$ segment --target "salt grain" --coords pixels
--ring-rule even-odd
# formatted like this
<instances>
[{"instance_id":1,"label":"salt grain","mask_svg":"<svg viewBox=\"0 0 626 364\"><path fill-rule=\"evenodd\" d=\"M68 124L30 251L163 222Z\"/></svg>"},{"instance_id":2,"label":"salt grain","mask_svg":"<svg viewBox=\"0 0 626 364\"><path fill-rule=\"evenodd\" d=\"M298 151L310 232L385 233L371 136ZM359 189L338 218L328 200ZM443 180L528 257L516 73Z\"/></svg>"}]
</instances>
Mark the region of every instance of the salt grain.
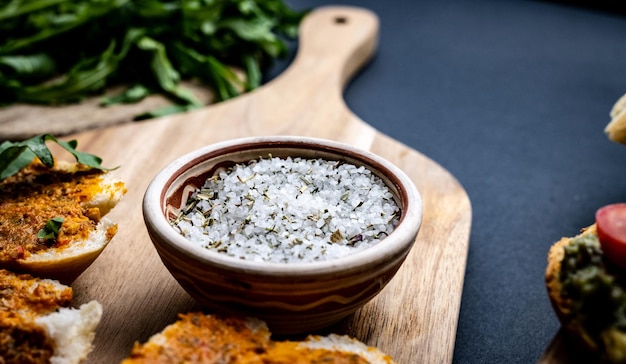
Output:
<instances>
[{"instance_id":1,"label":"salt grain","mask_svg":"<svg viewBox=\"0 0 626 364\"><path fill-rule=\"evenodd\" d=\"M376 244L391 232L398 223L400 210L387 186L367 168L337 161L327 161L322 159L282 158L270 158L251 161L247 164L239 164L207 180L202 188L195 192L173 225L192 243L237 258L249 260L287 263L323 261L348 255Z\"/></svg>"}]
</instances>

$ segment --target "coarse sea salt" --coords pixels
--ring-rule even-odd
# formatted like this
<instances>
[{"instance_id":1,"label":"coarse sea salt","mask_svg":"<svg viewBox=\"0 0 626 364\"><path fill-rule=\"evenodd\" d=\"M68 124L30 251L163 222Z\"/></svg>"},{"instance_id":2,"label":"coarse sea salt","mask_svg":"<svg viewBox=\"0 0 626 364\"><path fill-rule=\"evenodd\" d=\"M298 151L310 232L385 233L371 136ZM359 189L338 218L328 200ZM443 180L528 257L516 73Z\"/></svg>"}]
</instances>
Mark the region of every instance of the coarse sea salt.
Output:
<instances>
[{"instance_id":1,"label":"coarse sea salt","mask_svg":"<svg viewBox=\"0 0 626 364\"><path fill-rule=\"evenodd\" d=\"M366 168L343 162L320 159L290 158L279 158L270 156L232 167L207 180L202 188L194 192L173 225L192 243L234 257L247 260L285 263L322 261L345 256L374 245L390 233L398 223L400 210L388 188L379 177Z\"/></svg>"}]
</instances>

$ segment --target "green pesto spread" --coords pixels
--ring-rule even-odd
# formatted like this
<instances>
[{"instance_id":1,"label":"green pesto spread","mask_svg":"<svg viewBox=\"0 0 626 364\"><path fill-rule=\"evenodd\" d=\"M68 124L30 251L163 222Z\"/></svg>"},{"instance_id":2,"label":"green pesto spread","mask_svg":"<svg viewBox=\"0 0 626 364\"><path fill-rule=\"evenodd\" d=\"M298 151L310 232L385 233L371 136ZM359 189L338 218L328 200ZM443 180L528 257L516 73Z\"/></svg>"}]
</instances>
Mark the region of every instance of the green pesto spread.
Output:
<instances>
[{"instance_id":1,"label":"green pesto spread","mask_svg":"<svg viewBox=\"0 0 626 364\"><path fill-rule=\"evenodd\" d=\"M584 234L572 239L571 243L564 247L564 258L561 265L560 278L564 297L570 299L571 305L568 319L571 324L582 327L587 335L584 339L597 348L600 352L604 352L607 359L612 362L626 363L626 274L605 259L598 238L596 234Z\"/></svg>"}]
</instances>

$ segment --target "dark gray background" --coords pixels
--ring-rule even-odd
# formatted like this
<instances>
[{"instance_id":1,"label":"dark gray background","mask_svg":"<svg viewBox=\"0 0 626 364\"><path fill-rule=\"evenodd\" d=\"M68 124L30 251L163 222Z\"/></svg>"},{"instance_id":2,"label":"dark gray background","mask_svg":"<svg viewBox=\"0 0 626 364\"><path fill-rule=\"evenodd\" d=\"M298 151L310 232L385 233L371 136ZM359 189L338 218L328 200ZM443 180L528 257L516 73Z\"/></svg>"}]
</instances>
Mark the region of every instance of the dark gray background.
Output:
<instances>
[{"instance_id":1,"label":"dark gray background","mask_svg":"<svg viewBox=\"0 0 626 364\"><path fill-rule=\"evenodd\" d=\"M454 174L468 192L473 208L473 221L454 357L454 363L533 363L539 358L560 326L550 306L544 286L546 255L550 245L561 237L575 235L580 229L592 223L595 210L605 204L626 201L626 147L609 141L603 133L612 105L626 90L626 15L602 2L576 3L569 2L480 0L474 1L382 1L378 0L346 1L286 0L291 7L302 9L325 5L354 5L373 10L381 20L379 49L373 61L355 77L345 92L345 99L353 112L380 131L430 157ZM273 66L270 78L284 70L287 60Z\"/></svg>"}]
</instances>

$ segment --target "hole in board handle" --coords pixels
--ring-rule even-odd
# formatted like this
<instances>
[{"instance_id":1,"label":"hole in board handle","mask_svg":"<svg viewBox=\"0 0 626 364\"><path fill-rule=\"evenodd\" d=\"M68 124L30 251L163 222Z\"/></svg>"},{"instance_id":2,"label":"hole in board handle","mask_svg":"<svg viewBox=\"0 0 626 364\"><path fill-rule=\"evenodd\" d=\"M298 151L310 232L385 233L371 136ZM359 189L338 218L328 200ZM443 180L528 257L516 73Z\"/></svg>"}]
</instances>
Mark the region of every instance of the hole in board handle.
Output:
<instances>
[{"instance_id":1,"label":"hole in board handle","mask_svg":"<svg viewBox=\"0 0 626 364\"><path fill-rule=\"evenodd\" d=\"M348 22L348 18L344 16L336 16L334 19L334 23L337 24L341 25L349 23Z\"/></svg>"}]
</instances>

